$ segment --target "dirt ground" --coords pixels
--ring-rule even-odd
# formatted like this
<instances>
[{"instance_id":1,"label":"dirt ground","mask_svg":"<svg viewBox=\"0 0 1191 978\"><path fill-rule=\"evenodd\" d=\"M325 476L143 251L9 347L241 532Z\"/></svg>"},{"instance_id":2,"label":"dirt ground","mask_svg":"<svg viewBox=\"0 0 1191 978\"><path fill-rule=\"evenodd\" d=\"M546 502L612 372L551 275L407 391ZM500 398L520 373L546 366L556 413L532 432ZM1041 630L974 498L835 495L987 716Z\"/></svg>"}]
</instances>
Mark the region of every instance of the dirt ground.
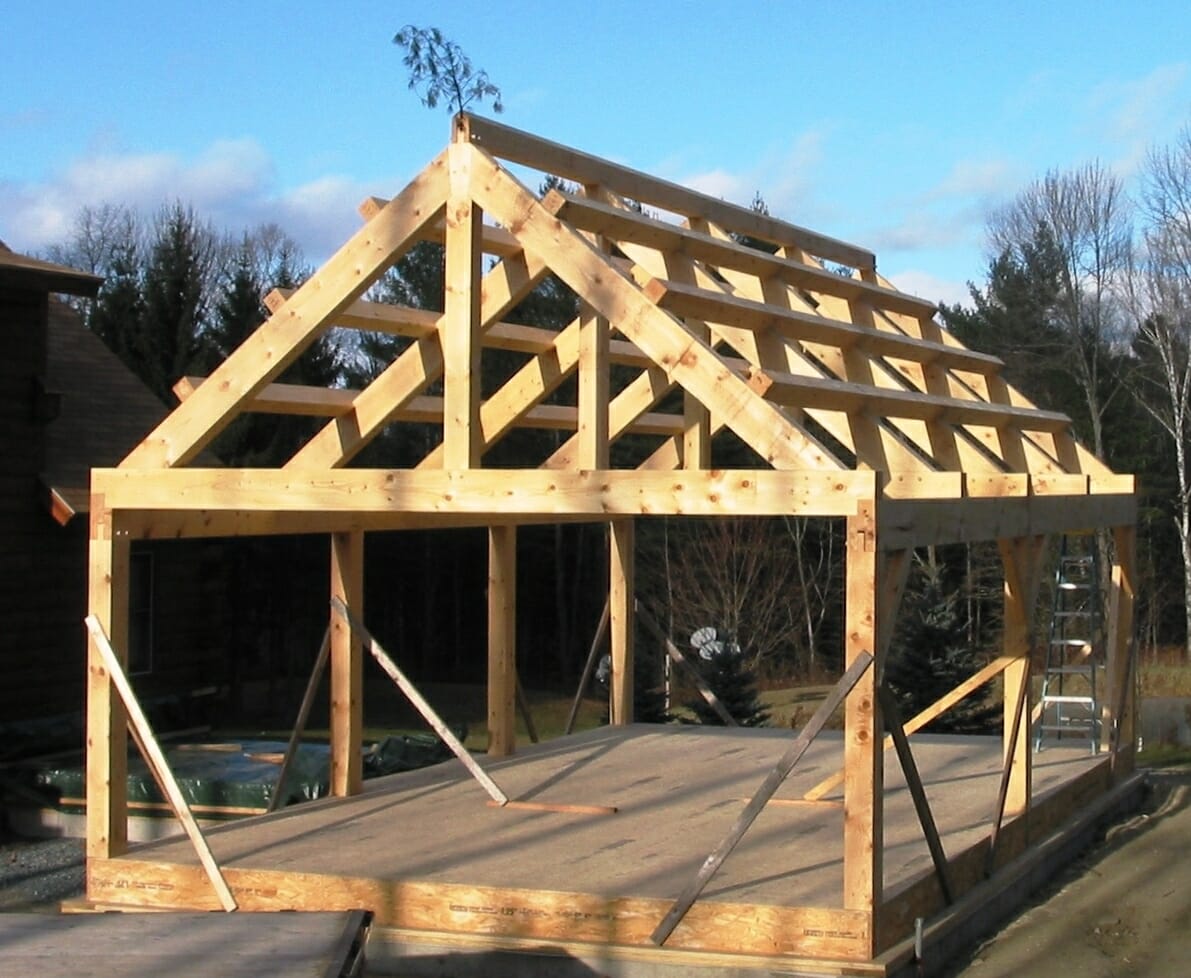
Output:
<instances>
[{"instance_id":1,"label":"dirt ground","mask_svg":"<svg viewBox=\"0 0 1191 978\"><path fill-rule=\"evenodd\" d=\"M947 971L947 978L1051 978L1068 975L1083 978L1178 978L1191 975L1191 767L1153 772L1151 793L1140 813L1109 831L1107 839L1069 867L1024 912Z\"/></svg>"}]
</instances>

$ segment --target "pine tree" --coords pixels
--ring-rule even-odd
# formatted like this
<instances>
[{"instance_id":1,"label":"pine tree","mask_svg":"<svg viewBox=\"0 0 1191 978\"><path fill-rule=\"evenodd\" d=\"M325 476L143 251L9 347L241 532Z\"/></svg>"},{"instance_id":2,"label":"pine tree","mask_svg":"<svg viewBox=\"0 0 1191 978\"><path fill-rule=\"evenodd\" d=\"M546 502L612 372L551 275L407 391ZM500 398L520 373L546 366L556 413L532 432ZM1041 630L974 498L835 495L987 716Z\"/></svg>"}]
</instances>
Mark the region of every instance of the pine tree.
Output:
<instances>
[{"instance_id":1,"label":"pine tree","mask_svg":"<svg viewBox=\"0 0 1191 978\"><path fill-rule=\"evenodd\" d=\"M936 701L974 673L984 663L969 643L968 630L958 589L950 581L946 566L931 547L925 557L915 556L914 577L903 598L898 624L890 649L885 671L885 680L897 700L903 723ZM972 693L926 727L933 732L986 733L992 728L998 708L988 703L988 686Z\"/></svg>"},{"instance_id":2,"label":"pine tree","mask_svg":"<svg viewBox=\"0 0 1191 978\"><path fill-rule=\"evenodd\" d=\"M136 371L150 388L168 403L172 400L172 385L202 363L205 342L203 336L218 253L217 240L210 227L200 223L193 210L177 202L160 213L143 279L144 306L140 324L133 337L132 351L137 363Z\"/></svg>"},{"instance_id":3,"label":"pine tree","mask_svg":"<svg viewBox=\"0 0 1191 978\"><path fill-rule=\"evenodd\" d=\"M708 643L701 643L699 666L703 678L731 717L742 727L758 727L767 725L771 716L758 696L756 678L738 645L730 639L714 639ZM700 696L684 704L696 715L696 721L701 724L723 726L724 722L707 701Z\"/></svg>"},{"instance_id":4,"label":"pine tree","mask_svg":"<svg viewBox=\"0 0 1191 978\"><path fill-rule=\"evenodd\" d=\"M136 338L141 326L144 306L140 267L135 240L131 238L115 246L106 279L88 318L88 325L127 366L140 376L144 368Z\"/></svg>"}]
</instances>

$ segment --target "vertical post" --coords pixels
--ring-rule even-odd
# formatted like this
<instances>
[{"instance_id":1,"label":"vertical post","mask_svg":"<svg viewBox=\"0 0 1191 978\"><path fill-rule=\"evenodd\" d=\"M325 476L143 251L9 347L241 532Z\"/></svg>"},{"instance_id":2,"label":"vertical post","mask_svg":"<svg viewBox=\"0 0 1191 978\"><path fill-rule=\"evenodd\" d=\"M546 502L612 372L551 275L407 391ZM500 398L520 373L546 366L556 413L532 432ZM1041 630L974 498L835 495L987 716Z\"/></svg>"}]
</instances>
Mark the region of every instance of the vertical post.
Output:
<instances>
[{"instance_id":1,"label":"vertical post","mask_svg":"<svg viewBox=\"0 0 1191 978\"><path fill-rule=\"evenodd\" d=\"M342 615L331 615L331 718L331 793L335 796L357 795L362 789L362 742L363 720L362 671L363 644ZM361 530L331 534L331 597L340 599L358 618L364 616L364 535Z\"/></svg>"},{"instance_id":2,"label":"vertical post","mask_svg":"<svg viewBox=\"0 0 1191 978\"><path fill-rule=\"evenodd\" d=\"M588 304L583 303L580 325L578 371L578 462L581 470L598 470L609 468L609 357L610 323ZM603 236L596 236L593 243L601 252L609 253L609 244ZM585 189L588 196L594 199L602 199L599 187L590 186Z\"/></svg>"},{"instance_id":3,"label":"vertical post","mask_svg":"<svg viewBox=\"0 0 1191 978\"><path fill-rule=\"evenodd\" d=\"M627 725L633 723L634 679L634 572L635 528L631 519L613 521L609 526L610 610L611 682L610 699L610 722L615 725Z\"/></svg>"},{"instance_id":4,"label":"vertical post","mask_svg":"<svg viewBox=\"0 0 1191 978\"><path fill-rule=\"evenodd\" d=\"M1107 739L1115 728L1116 734L1116 750L1111 761L1114 778L1126 776L1133 771L1136 742L1134 703L1130 688L1136 663L1129 660L1135 653L1132 640L1136 593L1136 526L1122 526L1113 529L1114 542L1106 635L1107 649L1107 711L1103 728Z\"/></svg>"},{"instance_id":5,"label":"vertical post","mask_svg":"<svg viewBox=\"0 0 1191 978\"><path fill-rule=\"evenodd\" d=\"M850 667L863 652L874 656L873 668L866 670L848 696L845 708L844 848L844 908L868 912L875 925L870 928L870 951L875 951L876 916L882 900L883 850L883 749L877 687L883 678L884 662L879 625L881 585L877 544L877 500L875 496L858 504L857 513L847 519L845 623L845 665Z\"/></svg>"},{"instance_id":6,"label":"vertical post","mask_svg":"<svg viewBox=\"0 0 1191 978\"><path fill-rule=\"evenodd\" d=\"M127 723L125 711L94 639L88 636L87 654L86 781L87 858L112 858L127 850ZM121 665L127 667L129 624L130 543L118 534L114 512L103 508L101 498L93 498L90 523L88 608L109 635Z\"/></svg>"},{"instance_id":7,"label":"vertical post","mask_svg":"<svg viewBox=\"0 0 1191 978\"><path fill-rule=\"evenodd\" d=\"M1028 811L1032 789L1031 690L1024 689L1024 708L1018 713L1016 706L1025 686L1029 683L1030 659L1033 642L1033 618L1038 595L1046 537L1036 537L999 540L1004 574L1003 654L1013 660L1003 672L1003 734L1004 764L1010 772L1005 800L1004 815L1011 818ZM1019 725L1015 737L1013 731L1015 719ZM1013 755L1009 756L1009 745L1013 745Z\"/></svg>"},{"instance_id":8,"label":"vertical post","mask_svg":"<svg viewBox=\"0 0 1191 978\"><path fill-rule=\"evenodd\" d=\"M481 343L482 210L471 200L470 181L472 150L467 142L455 142L448 149L450 189L446 210L444 323L441 336L444 367L443 466L449 470L463 470L477 466L481 456L482 434L479 422Z\"/></svg>"},{"instance_id":9,"label":"vertical post","mask_svg":"<svg viewBox=\"0 0 1191 978\"><path fill-rule=\"evenodd\" d=\"M489 527L488 629L488 754L496 756L510 756L515 751L515 713L517 682L515 651L516 635L516 526Z\"/></svg>"}]
</instances>

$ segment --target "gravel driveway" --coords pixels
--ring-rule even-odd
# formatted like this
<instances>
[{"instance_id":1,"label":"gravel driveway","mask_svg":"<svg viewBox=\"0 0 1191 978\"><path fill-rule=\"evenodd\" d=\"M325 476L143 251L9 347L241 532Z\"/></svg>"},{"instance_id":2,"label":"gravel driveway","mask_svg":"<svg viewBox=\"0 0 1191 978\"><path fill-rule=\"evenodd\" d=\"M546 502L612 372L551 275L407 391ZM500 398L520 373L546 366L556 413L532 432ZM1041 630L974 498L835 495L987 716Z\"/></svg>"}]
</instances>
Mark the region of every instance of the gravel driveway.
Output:
<instances>
[{"instance_id":1,"label":"gravel driveway","mask_svg":"<svg viewBox=\"0 0 1191 978\"><path fill-rule=\"evenodd\" d=\"M31 911L55 912L60 901L82 895L84 890L84 844L82 839L64 838L37 841L6 838L0 841L0 912Z\"/></svg>"}]
</instances>

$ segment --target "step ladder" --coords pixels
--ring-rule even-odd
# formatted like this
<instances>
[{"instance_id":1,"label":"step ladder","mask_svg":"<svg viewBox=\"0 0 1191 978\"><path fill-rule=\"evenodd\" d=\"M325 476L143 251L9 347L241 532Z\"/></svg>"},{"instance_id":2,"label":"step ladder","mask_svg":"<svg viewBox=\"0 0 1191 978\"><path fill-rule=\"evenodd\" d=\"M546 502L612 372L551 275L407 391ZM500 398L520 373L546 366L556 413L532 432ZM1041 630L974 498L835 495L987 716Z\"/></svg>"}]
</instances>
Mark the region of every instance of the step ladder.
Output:
<instances>
[{"instance_id":1,"label":"step ladder","mask_svg":"<svg viewBox=\"0 0 1191 978\"><path fill-rule=\"evenodd\" d=\"M1074 738L1085 740L1093 754L1098 752L1101 738L1101 713L1098 691L1099 672L1104 668L1104 634L1096 537L1092 535L1062 538L1055 576L1054 598L1035 736L1035 751L1041 750L1044 743Z\"/></svg>"}]
</instances>

